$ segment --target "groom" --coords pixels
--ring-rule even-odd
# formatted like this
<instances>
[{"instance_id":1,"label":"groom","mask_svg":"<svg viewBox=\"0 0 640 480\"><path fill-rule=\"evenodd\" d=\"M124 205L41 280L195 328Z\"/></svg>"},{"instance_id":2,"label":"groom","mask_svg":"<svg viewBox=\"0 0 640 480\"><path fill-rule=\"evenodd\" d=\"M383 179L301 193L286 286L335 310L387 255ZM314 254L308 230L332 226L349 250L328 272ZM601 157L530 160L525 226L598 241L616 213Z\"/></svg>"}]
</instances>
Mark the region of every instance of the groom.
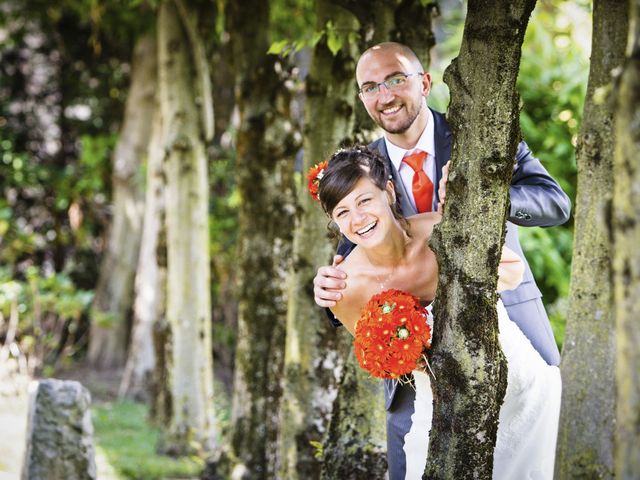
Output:
<instances>
[{"instance_id":1,"label":"groom","mask_svg":"<svg viewBox=\"0 0 640 480\"><path fill-rule=\"evenodd\" d=\"M401 195L401 208L405 216L436 209L442 194L435 186L439 185L451 152L451 133L443 115L428 108L426 99L430 92L431 78L413 51L402 44L388 42L371 47L361 55L356 68L356 77L359 88L359 97L372 120L384 130L384 136L368 145L390 163L394 182ZM570 210L570 201L557 183L534 156L524 141L518 145L510 192L511 205L507 225L506 245L517 253L525 262L525 271L522 283L516 289L502 293L501 298L509 314L549 365L558 365L560 357L538 289L518 241L517 226L554 226L568 221ZM385 404L387 411L387 451L390 480L405 479L406 461L403 449L404 437L411 427L411 416L414 410L415 391L409 386L401 385L394 381L385 380ZM314 281L315 302L322 307L332 307L341 297L340 291L348 280L343 272L332 266L324 266L319 269ZM343 258L355 247L343 238L336 253ZM327 310L335 327L341 323Z\"/></svg>"}]
</instances>

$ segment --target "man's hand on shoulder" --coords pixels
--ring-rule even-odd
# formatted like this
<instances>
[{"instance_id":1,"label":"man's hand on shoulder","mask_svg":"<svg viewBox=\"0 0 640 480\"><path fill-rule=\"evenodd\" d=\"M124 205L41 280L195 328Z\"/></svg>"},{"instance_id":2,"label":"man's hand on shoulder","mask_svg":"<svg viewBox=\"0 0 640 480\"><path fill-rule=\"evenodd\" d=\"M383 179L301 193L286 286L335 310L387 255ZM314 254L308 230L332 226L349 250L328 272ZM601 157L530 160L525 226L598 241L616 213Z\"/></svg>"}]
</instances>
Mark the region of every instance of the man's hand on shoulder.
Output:
<instances>
[{"instance_id":1,"label":"man's hand on shoulder","mask_svg":"<svg viewBox=\"0 0 640 480\"><path fill-rule=\"evenodd\" d=\"M341 290L347 287L345 280L347 277L346 273L336 268L345 258L340 255L336 255L332 265L328 266L323 266L319 268L313 281L314 285L314 299L316 304L321 307L328 308L334 307L338 301L342 299L342 295Z\"/></svg>"}]
</instances>

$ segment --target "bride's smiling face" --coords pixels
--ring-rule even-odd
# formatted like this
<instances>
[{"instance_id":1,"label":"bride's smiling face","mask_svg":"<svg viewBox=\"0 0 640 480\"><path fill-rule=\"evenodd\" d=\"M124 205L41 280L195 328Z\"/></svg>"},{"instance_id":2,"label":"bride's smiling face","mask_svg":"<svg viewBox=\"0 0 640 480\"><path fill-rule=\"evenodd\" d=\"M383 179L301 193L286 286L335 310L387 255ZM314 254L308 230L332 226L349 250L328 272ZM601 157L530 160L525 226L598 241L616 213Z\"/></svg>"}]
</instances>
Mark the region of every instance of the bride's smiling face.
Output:
<instances>
[{"instance_id":1,"label":"bride's smiling face","mask_svg":"<svg viewBox=\"0 0 640 480\"><path fill-rule=\"evenodd\" d=\"M393 191L393 186L389 183L386 190L382 190L371 181L368 177L364 176L358 180L351 192L338 202L331 214L331 218L338 226L342 234L355 244L372 246L382 241L385 235L394 219L390 206L396 200Z\"/></svg>"}]
</instances>

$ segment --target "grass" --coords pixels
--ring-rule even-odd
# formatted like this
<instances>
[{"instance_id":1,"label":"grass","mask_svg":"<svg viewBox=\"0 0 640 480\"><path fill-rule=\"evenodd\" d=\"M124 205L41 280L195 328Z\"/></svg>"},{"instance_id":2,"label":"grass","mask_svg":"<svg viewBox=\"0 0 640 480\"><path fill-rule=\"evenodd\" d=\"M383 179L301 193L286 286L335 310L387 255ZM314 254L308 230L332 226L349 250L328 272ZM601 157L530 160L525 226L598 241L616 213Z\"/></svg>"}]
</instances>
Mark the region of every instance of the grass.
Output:
<instances>
[{"instance_id":1,"label":"grass","mask_svg":"<svg viewBox=\"0 0 640 480\"><path fill-rule=\"evenodd\" d=\"M98 467L99 478L103 479L108 477L113 480L130 479L148 480L157 479L173 479L198 478L203 468L203 461L196 457L173 458L157 454L155 450L159 436L159 430L146 422L147 406L129 401L95 404L92 409L93 414L94 438Z\"/></svg>"}]
</instances>

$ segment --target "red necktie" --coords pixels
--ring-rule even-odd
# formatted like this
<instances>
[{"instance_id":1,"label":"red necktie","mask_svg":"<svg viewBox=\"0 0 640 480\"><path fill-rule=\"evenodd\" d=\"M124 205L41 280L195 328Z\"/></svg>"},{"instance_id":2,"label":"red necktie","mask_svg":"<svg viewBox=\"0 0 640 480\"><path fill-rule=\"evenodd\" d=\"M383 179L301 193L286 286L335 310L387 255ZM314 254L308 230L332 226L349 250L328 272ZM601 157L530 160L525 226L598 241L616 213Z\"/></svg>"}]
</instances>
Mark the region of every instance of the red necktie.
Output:
<instances>
[{"instance_id":1,"label":"red necktie","mask_svg":"<svg viewBox=\"0 0 640 480\"><path fill-rule=\"evenodd\" d=\"M402 161L408 164L415 171L412 182L412 191L417 209L419 213L432 211L433 193L433 184L423 169L424 161L428 154L422 151L417 152L404 157Z\"/></svg>"}]
</instances>

